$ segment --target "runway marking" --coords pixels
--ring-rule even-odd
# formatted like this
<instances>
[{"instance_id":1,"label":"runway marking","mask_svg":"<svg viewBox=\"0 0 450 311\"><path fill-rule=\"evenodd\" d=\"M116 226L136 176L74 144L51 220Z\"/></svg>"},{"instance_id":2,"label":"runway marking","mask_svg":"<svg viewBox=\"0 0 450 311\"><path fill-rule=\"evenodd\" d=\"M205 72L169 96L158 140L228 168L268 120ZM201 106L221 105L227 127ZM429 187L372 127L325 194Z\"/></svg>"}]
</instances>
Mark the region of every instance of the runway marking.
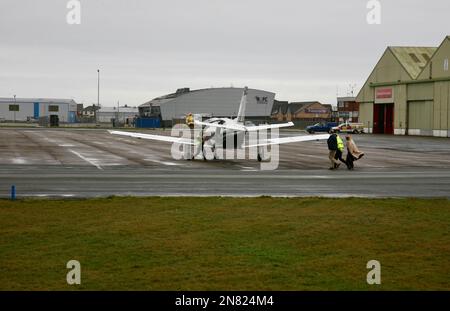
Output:
<instances>
[{"instance_id":1,"label":"runway marking","mask_svg":"<svg viewBox=\"0 0 450 311\"><path fill-rule=\"evenodd\" d=\"M328 153L325 157L325 155L323 156L312 155L300 153L299 154L298 153L299 157L308 157L318 159L323 159L327 160Z\"/></svg>"},{"instance_id":2,"label":"runway marking","mask_svg":"<svg viewBox=\"0 0 450 311\"><path fill-rule=\"evenodd\" d=\"M259 171L259 169L252 167L241 166L241 171L248 172Z\"/></svg>"},{"instance_id":3,"label":"runway marking","mask_svg":"<svg viewBox=\"0 0 450 311\"><path fill-rule=\"evenodd\" d=\"M90 159L85 157L79 153L71 149L69 149L69 151L76 155L80 158L92 165L96 167L100 170L103 170L103 168L99 165Z\"/></svg>"},{"instance_id":4,"label":"runway marking","mask_svg":"<svg viewBox=\"0 0 450 311\"><path fill-rule=\"evenodd\" d=\"M51 139L51 138L46 137L43 139L51 143L57 144L58 142L58 140Z\"/></svg>"},{"instance_id":5,"label":"runway marking","mask_svg":"<svg viewBox=\"0 0 450 311\"><path fill-rule=\"evenodd\" d=\"M26 164L27 162L25 159L21 158L16 158L12 159L12 162L15 164Z\"/></svg>"},{"instance_id":6,"label":"runway marking","mask_svg":"<svg viewBox=\"0 0 450 311\"><path fill-rule=\"evenodd\" d=\"M171 162L163 161L150 158L146 158L143 160L153 162L169 166L178 166L181 165L173 162Z\"/></svg>"},{"instance_id":7,"label":"runway marking","mask_svg":"<svg viewBox=\"0 0 450 311\"><path fill-rule=\"evenodd\" d=\"M60 147L75 147L75 145L71 144L59 144Z\"/></svg>"},{"instance_id":8,"label":"runway marking","mask_svg":"<svg viewBox=\"0 0 450 311\"><path fill-rule=\"evenodd\" d=\"M21 194L22 197L39 197L43 198L52 197L58 197L69 198L76 197L76 195L74 194L68 194L50 193L38 193L36 194Z\"/></svg>"}]
</instances>

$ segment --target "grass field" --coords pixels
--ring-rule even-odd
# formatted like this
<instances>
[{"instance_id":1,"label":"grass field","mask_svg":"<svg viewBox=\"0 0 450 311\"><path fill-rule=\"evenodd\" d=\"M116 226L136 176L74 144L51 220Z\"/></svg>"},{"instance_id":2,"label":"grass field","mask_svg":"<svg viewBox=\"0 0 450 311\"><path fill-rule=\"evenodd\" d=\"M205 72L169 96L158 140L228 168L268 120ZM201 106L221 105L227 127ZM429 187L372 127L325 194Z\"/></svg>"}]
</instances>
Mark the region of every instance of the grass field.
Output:
<instances>
[{"instance_id":1,"label":"grass field","mask_svg":"<svg viewBox=\"0 0 450 311\"><path fill-rule=\"evenodd\" d=\"M34 200L14 201L0 200L0 290L450 290L450 201L444 199L428 200L403 199L381 200L355 199L320 199L242 198L153 198L117 198L82 200ZM66 282L66 264L71 258L81 262L81 285L69 286ZM382 284L369 286L366 282L367 262L373 259L380 261Z\"/></svg>"}]
</instances>

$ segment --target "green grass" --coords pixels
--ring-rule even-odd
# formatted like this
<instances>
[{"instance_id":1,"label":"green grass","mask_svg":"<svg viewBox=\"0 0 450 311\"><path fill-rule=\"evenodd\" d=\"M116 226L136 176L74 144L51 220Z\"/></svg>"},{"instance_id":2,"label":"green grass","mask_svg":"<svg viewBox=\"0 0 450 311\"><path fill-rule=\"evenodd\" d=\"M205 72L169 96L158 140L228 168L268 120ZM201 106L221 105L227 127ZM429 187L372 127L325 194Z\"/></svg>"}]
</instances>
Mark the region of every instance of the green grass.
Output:
<instances>
[{"instance_id":1,"label":"green grass","mask_svg":"<svg viewBox=\"0 0 450 311\"><path fill-rule=\"evenodd\" d=\"M350 199L213 198L153 198L115 198L84 200L34 200L14 201L0 200L0 290L255 290L450 290L450 200L386 199L382 200ZM73 258L81 262L82 285L69 287L66 282L66 263ZM366 263L373 258L381 262L382 285L369 287L366 282Z\"/></svg>"}]
</instances>

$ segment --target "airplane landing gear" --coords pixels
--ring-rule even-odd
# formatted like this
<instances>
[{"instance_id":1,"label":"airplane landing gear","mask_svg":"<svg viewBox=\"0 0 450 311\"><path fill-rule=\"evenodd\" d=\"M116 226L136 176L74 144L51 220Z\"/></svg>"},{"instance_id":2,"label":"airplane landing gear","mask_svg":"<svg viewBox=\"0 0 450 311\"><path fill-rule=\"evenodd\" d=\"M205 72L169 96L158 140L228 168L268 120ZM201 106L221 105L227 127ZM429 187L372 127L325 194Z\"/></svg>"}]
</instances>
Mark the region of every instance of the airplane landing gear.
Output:
<instances>
[{"instance_id":1,"label":"airplane landing gear","mask_svg":"<svg viewBox=\"0 0 450 311\"><path fill-rule=\"evenodd\" d=\"M267 161L269 161L271 157L270 158L270 153L269 156L266 156L266 153L264 147L258 147L258 151L257 158L258 162Z\"/></svg>"},{"instance_id":2,"label":"airplane landing gear","mask_svg":"<svg viewBox=\"0 0 450 311\"><path fill-rule=\"evenodd\" d=\"M257 158L258 162L262 162L264 159L264 151L263 147L258 147L258 149Z\"/></svg>"}]
</instances>

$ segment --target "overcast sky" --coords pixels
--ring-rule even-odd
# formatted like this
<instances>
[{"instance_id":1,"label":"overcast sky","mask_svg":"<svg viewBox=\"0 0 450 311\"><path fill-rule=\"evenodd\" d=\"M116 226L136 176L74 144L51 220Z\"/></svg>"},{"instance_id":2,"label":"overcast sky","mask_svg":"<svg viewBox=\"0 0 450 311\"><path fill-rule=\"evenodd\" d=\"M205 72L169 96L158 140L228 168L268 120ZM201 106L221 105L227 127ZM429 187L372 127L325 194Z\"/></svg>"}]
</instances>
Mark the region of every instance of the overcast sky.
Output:
<instances>
[{"instance_id":1,"label":"overcast sky","mask_svg":"<svg viewBox=\"0 0 450 311\"><path fill-rule=\"evenodd\" d=\"M70 25L65 21L68 11L66 0L0 0L0 97L39 97L72 98L84 104L97 103L97 67L101 72L101 104L105 106L120 104L137 105L158 96L173 92L178 88L241 87L246 86L276 92L276 99L292 101L316 100L335 105L337 89L342 97L346 95L350 84L356 84L357 92L388 45L438 46L446 35L450 35L450 0L382 0L382 25L369 25L366 21L368 0L313 0L309 1L291 0L81 0L81 25Z\"/></svg>"}]
</instances>

